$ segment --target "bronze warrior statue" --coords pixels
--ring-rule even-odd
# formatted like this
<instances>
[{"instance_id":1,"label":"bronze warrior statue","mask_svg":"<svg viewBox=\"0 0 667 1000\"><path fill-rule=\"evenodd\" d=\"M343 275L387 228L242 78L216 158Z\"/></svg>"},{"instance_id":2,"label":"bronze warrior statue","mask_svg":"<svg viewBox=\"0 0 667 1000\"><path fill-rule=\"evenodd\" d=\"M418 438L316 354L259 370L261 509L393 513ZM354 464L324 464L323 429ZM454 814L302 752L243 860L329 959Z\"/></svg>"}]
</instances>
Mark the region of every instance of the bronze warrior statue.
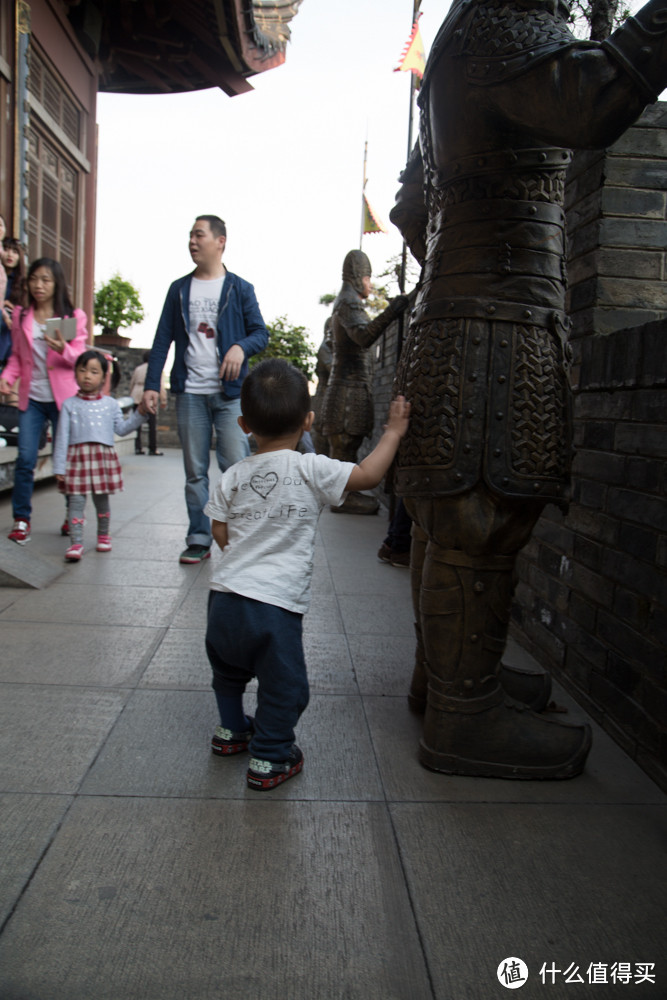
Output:
<instances>
[{"instance_id":1,"label":"bronze warrior statue","mask_svg":"<svg viewBox=\"0 0 667 1000\"><path fill-rule=\"evenodd\" d=\"M419 759L428 768L448 773L515 778L569 778L581 772L590 746L590 728L553 722L504 697L500 663L506 641L517 553L525 545L546 502L567 503L571 449L565 262L564 186L572 148L604 147L615 141L667 84L667 0L653 0L602 43L576 40L567 28L568 6L553 0L455 0L433 44L420 93L420 141L408 163L391 217L423 268L412 319L397 375L397 388L412 404L411 426L399 450L395 488L418 526L412 555L421 633L410 701L426 710Z\"/></svg>"},{"instance_id":2,"label":"bronze warrior statue","mask_svg":"<svg viewBox=\"0 0 667 1000\"><path fill-rule=\"evenodd\" d=\"M317 380L317 386L312 401L313 410L315 414L311 434L316 453L329 455L329 445L328 438L322 433L321 422L321 415L322 407L328 385L332 361L332 345L331 338L332 318L328 316L324 325L323 338L318 349L315 373Z\"/></svg>"},{"instance_id":3,"label":"bronze warrior statue","mask_svg":"<svg viewBox=\"0 0 667 1000\"><path fill-rule=\"evenodd\" d=\"M323 434L329 439L329 457L345 461L356 462L358 450L365 436L372 434L374 422L372 391L372 359L369 349L388 326L406 307L407 297L398 295L379 316L371 321L364 308L364 301L371 292L371 266L368 257L361 250L352 250L346 255L343 266L343 285L333 305L332 323L333 358L327 390L322 408L321 422ZM379 505L375 498L361 493L350 493L341 507L331 508L337 512L368 514L376 513Z\"/></svg>"}]
</instances>

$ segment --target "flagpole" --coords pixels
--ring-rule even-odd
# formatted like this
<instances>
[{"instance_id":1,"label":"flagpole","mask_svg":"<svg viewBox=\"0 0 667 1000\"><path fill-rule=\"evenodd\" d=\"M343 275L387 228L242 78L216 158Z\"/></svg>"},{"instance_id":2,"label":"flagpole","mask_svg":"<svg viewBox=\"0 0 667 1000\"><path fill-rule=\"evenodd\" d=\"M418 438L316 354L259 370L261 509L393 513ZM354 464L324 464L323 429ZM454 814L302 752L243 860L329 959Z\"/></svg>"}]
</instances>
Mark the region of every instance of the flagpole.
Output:
<instances>
[{"instance_id":1,"label":"flagpole","mask_svg":"<svg viewBox=\"0 0 667 1000\"><path fill-rule=\"evenodd\" d=\"M361 208L360 237L359 242L359 249L362 250L362 242L364 233L365 211L364 195L367 178L367 159L368 139L366 138L364 146L363 173Z\"/></svg>"}]
</instances>

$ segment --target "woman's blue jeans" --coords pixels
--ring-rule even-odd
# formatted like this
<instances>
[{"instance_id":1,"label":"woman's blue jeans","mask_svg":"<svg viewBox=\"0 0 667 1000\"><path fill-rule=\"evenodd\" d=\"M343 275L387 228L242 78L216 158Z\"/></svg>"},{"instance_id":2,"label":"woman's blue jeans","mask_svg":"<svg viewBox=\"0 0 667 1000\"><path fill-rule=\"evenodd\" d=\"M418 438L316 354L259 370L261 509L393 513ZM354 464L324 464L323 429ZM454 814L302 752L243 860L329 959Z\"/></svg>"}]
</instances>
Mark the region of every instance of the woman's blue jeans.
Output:
<instances>
[{"instance_id":1,"label":"woman's blue jeans","mask_svg":"<svg viewBox=\"0 0 667 1000\"><path fill-rule=\"evenodd\" d=\"M50 421L52 429L52 436L55 441L59 412L55 402L41 402L30 399L26 410L19 413L18 455L15 468L14 485L12 496L13 515L15 520L31 521L34 471L37 462L40 438L45 424Z\"/></svg>"},{"instance_id":2,"label":"woman's blue jeans","mask_svg":"<svg viewBox=\"0 0 667 1000\"><path fill-rule=\"evenodd\" d=\"M185 494L189 523L186 545L199 545L210 546L212 541L209 518L203 512L209 497L209 470L212 435L214 429L217 462L221 472L250 454L247 438L239 426L237 418L241 415L240 398L230 399L221 392L210 394L183 393L175 395L178 433L181 444L186 477Z\"/></svg>"}]
</instances>

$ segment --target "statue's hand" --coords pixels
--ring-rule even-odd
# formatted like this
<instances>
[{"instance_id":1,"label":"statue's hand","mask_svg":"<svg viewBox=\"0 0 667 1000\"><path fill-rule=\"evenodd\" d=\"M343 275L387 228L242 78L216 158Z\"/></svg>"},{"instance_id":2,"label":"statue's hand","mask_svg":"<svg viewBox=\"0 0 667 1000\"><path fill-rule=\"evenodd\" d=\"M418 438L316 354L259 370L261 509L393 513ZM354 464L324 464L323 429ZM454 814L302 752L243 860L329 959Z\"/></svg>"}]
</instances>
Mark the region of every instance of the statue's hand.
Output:
<instances>
[{"instance_id":1,"label":"statue's hand","mask_svg":"<svg viewBox=\"0 0 667 1000\"><path fill-rule=\"evenodd\" d=\"M400 294L391 300L390 305L394 315L398 315L406 310L409 300L408 296Z\"/></svg>"}]
</instances>

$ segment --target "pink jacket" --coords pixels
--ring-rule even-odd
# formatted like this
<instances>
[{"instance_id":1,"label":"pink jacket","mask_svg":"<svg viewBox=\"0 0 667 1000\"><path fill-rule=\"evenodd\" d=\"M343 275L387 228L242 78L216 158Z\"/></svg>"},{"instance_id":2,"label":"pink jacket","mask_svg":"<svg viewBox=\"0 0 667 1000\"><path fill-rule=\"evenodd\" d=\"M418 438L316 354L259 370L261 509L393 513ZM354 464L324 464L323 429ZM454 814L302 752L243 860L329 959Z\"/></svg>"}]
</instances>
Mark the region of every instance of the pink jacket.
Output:
<instances>
[{"instance_id":1,"label":"pink jacket","mask_svg":"<svg viewBox=\"0 0 667 1000\"><path fill-rule=\"evenodd\" d=\"M32 306L24 310L17 308L13 311L12 334L12 351L2 376L11 386L20 376L19 397L19 409L24 411L28 408L29 394L33 365L33 327L34 311ZM47 370L55 403L60 410L65 399L76 394L78 388L74 375L74 365L77 358L87 347L87 316L82 310L75 309L74 314L77 320L77 332L73 341L66 342L62 355L49 347L47 354Z\"/></svg>"}]
</instances>

